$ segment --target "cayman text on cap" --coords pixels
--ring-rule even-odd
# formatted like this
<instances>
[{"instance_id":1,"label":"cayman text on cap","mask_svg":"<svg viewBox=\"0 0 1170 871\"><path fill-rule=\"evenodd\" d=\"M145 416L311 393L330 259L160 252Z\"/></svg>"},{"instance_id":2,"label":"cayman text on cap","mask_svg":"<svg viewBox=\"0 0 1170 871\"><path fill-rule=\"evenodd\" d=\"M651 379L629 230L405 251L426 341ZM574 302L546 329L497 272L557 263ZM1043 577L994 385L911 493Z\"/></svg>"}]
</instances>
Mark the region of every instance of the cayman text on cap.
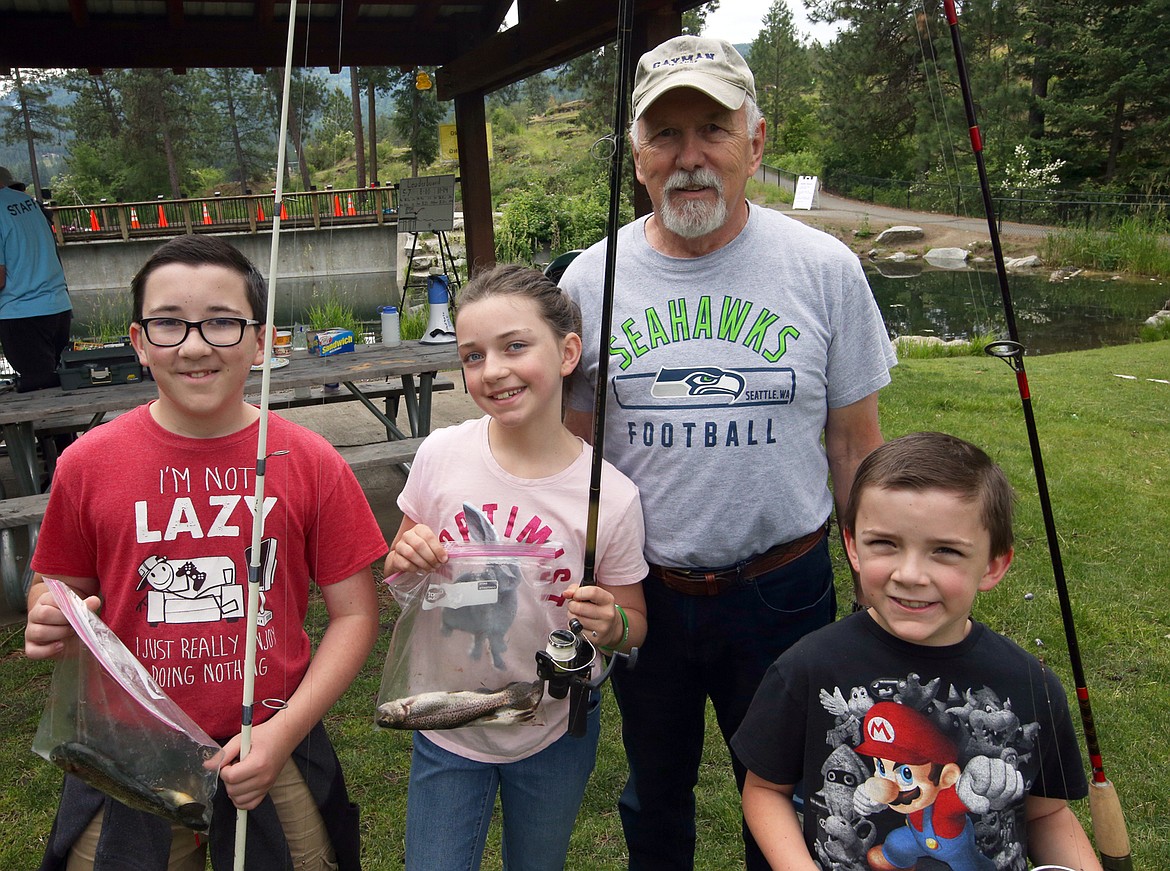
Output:
<instances>
[{"instance_id":1,"label":"cayman text on cap","mask_svg":"<svg viewBox=\"0 0 1170 871\"><path fill-rule=\"evenodd\" d=\"M722 40L680 35L665 42L643 55L638 63L632 100L635 121L656 100L669 90L684 87L697 89L725 107L734 110L742 106L746 97L755 98L754 78L746 62L731 44Z\"/></svg>"}]
</instances>

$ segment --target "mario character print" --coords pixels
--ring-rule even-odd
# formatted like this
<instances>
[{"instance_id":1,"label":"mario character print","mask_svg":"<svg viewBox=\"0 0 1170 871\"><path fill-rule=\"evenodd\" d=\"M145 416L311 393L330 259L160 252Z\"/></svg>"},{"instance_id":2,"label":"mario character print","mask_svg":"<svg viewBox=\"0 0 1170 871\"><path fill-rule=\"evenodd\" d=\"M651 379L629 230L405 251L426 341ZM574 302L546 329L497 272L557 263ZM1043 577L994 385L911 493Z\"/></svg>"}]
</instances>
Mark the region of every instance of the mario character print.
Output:
<instances>
[{"instance_id":1,"label":"mario character print","mask_svg":"<svg viewBox=\"0 0 1170 871\"><path fill-rule=\"evenodd\" d=\"M1023 764L1033 752L1038 725L1021 723L1012 710L1010 700L1003 701L989 688L960 692L951 686L944 700L936 698L937 681L923 685L915 674L901 681L878 680L846 692L838 688L819 692L823 708L833 716L834 726L826 732L826 741L833 749L821 769L821 785L807 800L820 819L815 849L822 866L847 871L900 871L911 868L980 871L1019 867L1017 820L1010 809L1023 801L1030 784L1025 781Z\"/></svg>"}]
</instances>

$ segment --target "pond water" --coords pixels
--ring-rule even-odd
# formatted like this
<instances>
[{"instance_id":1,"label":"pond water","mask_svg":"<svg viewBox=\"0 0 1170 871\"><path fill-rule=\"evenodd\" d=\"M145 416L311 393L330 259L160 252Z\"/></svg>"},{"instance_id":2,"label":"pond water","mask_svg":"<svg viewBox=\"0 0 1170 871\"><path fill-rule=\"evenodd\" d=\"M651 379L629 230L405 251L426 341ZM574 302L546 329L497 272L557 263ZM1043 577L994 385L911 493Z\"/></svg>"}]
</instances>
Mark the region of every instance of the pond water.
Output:
<instances>
[{"instance_id":1,"label":"pond water","mask_svg":"<svg viewBox=\"0 0 1170 871\"><path fill-rule=\"evenodd\" d=\"M1021 342L1030 356L1132 343L1138 338L1144 320L1163 307L1170 294L1170 282L1083 276L1050 282L1048 270L1041 270L1012 273L1007 276ZM994 270L927 270L905 277L883 275L867 265L867 277L891 335L933 335L943 339L961 338L990 333L1000 338L1008 337L999 282Z\"/></svg>"},{"instance_id":2,"label":"pond water","mask_svg":"<svg viewBox=\"0 0 1170 871\"><path fill-rule=\"evenodd\" d=\"M1020 337L1029 354L1044 354L1131 343L1138 337L1142 323L1165 303L1170 294L1170 282L1081 276L1052 283L1046 270L1008 275ZM999 286L995 271L927 269L903 278L883 275L867 265L867 274L890 335L932 335L947 339L990 333L1006 339L1007 335ZM311 304L336 297L352 305L357 316L373 325L378 319L378 307L398 302L396 286L391 274L375 273L314 280L286 279L279 281L275 321L281 325L309 322L306 311ZM96 335L99 321L126 322L129 316L129 292L74 292L74 335Z\"/></svg>"}]
</instances>

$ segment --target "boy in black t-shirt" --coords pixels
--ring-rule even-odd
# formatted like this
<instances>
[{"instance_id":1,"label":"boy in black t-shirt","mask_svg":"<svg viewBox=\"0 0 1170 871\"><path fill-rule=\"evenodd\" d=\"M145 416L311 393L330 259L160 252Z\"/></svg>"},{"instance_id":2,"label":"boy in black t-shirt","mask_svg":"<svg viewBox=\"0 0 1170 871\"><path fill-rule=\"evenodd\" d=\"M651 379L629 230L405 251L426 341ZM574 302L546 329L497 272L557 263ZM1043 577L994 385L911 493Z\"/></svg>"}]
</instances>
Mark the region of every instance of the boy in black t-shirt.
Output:
<instances>
[{"instance_id":1,"label":"boy in black t-shirt","mask_svg":"<svg viewBox=\"0 0 1170 871\"><path fill-rule=\"evenodd\" d=\"M860 464L842 522L846 548L868 608L806 637L772 665L731 745L749 769L743 796L744 817L773 869L950 869L954 871L1024 871L1028 860L1096 871L1102 867L1066 800L1085 797L1087 785L1065 696L1057 679L1032 655L969 617L976 594L996 587L1012 561L1012 490L1002 471L980 448L940 433L917 433L885 443ZM791 796L803 779L805 796L803 831Z\"/></svg>"}]
</instances>

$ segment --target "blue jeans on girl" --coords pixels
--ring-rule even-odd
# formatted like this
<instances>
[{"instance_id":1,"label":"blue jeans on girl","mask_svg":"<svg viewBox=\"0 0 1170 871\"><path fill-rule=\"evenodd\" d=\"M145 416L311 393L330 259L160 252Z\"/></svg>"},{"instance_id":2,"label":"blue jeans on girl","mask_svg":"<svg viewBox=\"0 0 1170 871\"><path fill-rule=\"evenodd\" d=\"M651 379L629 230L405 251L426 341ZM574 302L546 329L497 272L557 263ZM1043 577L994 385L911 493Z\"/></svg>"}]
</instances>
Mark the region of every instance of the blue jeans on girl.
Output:
<instances>
[{"instance_id":1,"label":"blue jeans on girl","mask_svg":"<svg viewBox=\"0 0 1170 871\"><path fill-rule=\"evenodd\" d=\"M504 764L480 763L443 750L417 731L414 736L409 786L406 831L406 871L478 871L498 790L503 818L502 858L504 871L559 871L564 867L569 841L587 783L594 767L600 728L600 697L591 700L586 735L577 739L566 734L544 750L528 758Z\"/></svg>"}]
</instances>

